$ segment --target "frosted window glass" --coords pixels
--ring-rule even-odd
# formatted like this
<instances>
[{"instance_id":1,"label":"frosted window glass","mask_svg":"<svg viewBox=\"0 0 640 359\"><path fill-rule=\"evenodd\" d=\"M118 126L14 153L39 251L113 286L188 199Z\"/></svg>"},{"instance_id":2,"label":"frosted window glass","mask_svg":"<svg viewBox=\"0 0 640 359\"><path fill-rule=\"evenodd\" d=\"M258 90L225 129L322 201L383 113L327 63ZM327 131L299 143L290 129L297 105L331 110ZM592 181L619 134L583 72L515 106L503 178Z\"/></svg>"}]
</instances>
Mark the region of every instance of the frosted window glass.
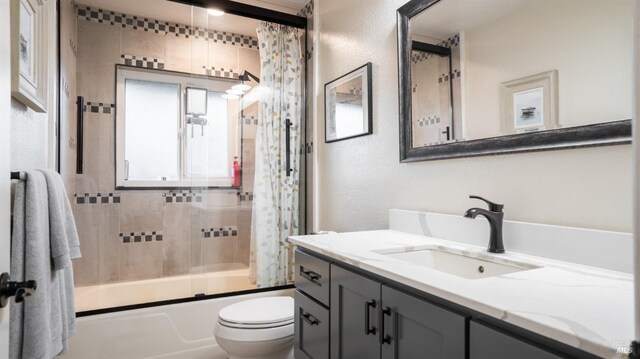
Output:
<instances>
[{"instance_id":1,"label":"frosted window glass","mask_svg":"<svg viewBox=\"0 0 640 359\"><path fill-rule=\"evenodd\" d=\"M164 177L168 180L179 180L178 161L179 146L178 139L180 86L175 84L126 79L125 86L125 159L128 163L129 170L128 175L128 180L160 180Z\"/></svg>"},{"instance_id":2,"label":"frosted window glass","mask_svg":"<svg viewBox=\"0 0 640 359\"><path fill-rule=\"evenodd\" d=\"M208 125L202 127L199 125L187 125L187 159L186 168L188 177L193 178L220 177L230 177L230 167L228 149L228 118L227 100L222 98L223 93L209 92L207 98L207 115Z\"/></svg>"}]
</instances>

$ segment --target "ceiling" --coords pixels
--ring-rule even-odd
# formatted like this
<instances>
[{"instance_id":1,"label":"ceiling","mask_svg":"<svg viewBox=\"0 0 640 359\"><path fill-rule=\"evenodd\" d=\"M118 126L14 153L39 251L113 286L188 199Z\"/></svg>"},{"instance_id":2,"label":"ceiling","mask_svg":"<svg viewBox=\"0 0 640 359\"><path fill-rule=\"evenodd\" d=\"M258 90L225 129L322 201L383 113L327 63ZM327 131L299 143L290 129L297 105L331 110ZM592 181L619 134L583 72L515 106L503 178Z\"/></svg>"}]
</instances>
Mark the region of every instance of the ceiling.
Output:
<instances>
[{"instance_id":1,"label":"ceiling","mask_svg":"<svg viewBox=\"0 0 640 359\"><path fill-rule=\"evenodd\" d=\"M188 24L198 27L221 31L231 32L256 37L256 28L261 24L259 20L227 14L217 17L207 15L206 9L177 3L171 1L147 0L78 0L78 3L122 13L182 24ZM306 0L243 0L238 2L261 7L291 14L295 14L306 5Z\"/></svg>"},{"instance_id":2,"label":"ceiling","mask_svg":"<svg viewBox=\"0 0 640 359\"><path fill-rule=\"evenodd\" d=\"M538 1L536 0L448 0L439 2L421 13L410 20L411 32L414 35L418 35L443 40L463 30L471 29L479 26L510 13L523 6L530 1Z\"/></svg>"}]
</instances>

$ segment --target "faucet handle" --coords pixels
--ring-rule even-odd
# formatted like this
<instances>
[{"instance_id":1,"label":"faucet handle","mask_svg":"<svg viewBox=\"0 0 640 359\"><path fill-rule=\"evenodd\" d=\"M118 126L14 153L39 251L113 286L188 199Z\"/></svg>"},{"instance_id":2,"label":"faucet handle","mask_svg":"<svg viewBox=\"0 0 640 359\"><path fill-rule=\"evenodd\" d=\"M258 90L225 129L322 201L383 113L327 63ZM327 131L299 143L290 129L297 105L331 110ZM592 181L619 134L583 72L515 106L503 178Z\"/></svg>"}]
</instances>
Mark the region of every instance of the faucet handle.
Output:
<instances>
[{"instance_id":1,"label":"faucet handle","mask_svg":"<svg viewBox=\"0 0 640 359\"><path fill-rule=\"evenodd\" d=\"M469 198L474 199L478 199L483 201L487 203L489 207L489 210L493 212L502 212L504 205L502 204L497 204L479 196L474 195L470 195Z\"/></svg>"}]
</instances>

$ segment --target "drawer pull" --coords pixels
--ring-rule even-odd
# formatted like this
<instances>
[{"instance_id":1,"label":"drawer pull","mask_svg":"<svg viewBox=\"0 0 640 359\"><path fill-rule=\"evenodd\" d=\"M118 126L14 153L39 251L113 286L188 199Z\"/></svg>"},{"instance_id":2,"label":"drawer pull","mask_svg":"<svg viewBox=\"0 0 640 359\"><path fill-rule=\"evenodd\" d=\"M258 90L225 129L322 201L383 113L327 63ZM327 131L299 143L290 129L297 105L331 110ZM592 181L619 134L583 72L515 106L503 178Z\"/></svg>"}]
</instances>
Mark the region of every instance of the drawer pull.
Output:
<instances>
[{"instance_id":1,"label":"drawer pull","mask_svg":"<svg viewBox=\"0 0 640 359\"><path fill-rule=\"evenodd\" d=\"M304 320L311 325L319 325L320 323L320 321L312 315L309 313L304 313L301 315Z\"/></svg>"},{"instance_id":2,"label":"drawer pull","mask_svg":"<svg viewBox=\"0 0 640 359\"><path fill-rule=\"evenodd\" d=\"M322 284L317 281L323 277L319 274L310 270L305 271L304 267L300 266L300 275L304 278L308 280L317 285L322 286L320 285Z\"/></svg>"},{"instance_id":3,"label":"drawer pull","mask_svg":"<svg viewBox=\"0 0 640 359\"><path fill-rule=\"evenodd\" d=\"M373 334L374 336L376 333L376 328L370 326L370 308L376 308L376 302L375 300L371 300L366 302L365 303L365 324L364 322L365 328L365 335Z\"/></svg>"},{"instance_id":4,"label":"drawer pull","mask_svg":"<svg viewBox=\"0 0 640 359\"><path fill-rule=\"evenodd\" d=\"M391 317L391 308L389 307L383 307L385 308L381 308L380 321L380 330L379 341L380 345L389 344L391 343L391 336L385 334L385 316L387 316Z\"/></svg>"}]
</instances>

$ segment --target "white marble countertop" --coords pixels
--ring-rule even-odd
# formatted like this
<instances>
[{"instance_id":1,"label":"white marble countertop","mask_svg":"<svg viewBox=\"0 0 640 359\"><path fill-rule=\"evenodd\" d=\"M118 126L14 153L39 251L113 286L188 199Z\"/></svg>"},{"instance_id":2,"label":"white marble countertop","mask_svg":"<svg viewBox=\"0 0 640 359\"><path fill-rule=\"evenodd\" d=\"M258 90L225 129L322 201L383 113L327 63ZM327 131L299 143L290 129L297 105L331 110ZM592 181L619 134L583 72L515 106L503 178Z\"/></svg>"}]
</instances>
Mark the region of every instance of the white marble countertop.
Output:
<instances>
[{"instance_id":1,"label":"white marble countertop","mask_svg":"<svg viewBox=\"0 0 640 359\"><path fill-rule=\"evenodd\" d=\"M508 246L505 254L490 254L482 247L392 230L380 230L290 237L289 241L297 245L442 298L577 348L607 358L627 358L626 354L618 352L619 348L627 349L633 338L633 278L631 274L510 252ZM418 247L441 246L489 261L502 262L516 261L541 267L503 275L478 279L467 279L376 253L380 250Z\"/></svg>"}]
</instances>

